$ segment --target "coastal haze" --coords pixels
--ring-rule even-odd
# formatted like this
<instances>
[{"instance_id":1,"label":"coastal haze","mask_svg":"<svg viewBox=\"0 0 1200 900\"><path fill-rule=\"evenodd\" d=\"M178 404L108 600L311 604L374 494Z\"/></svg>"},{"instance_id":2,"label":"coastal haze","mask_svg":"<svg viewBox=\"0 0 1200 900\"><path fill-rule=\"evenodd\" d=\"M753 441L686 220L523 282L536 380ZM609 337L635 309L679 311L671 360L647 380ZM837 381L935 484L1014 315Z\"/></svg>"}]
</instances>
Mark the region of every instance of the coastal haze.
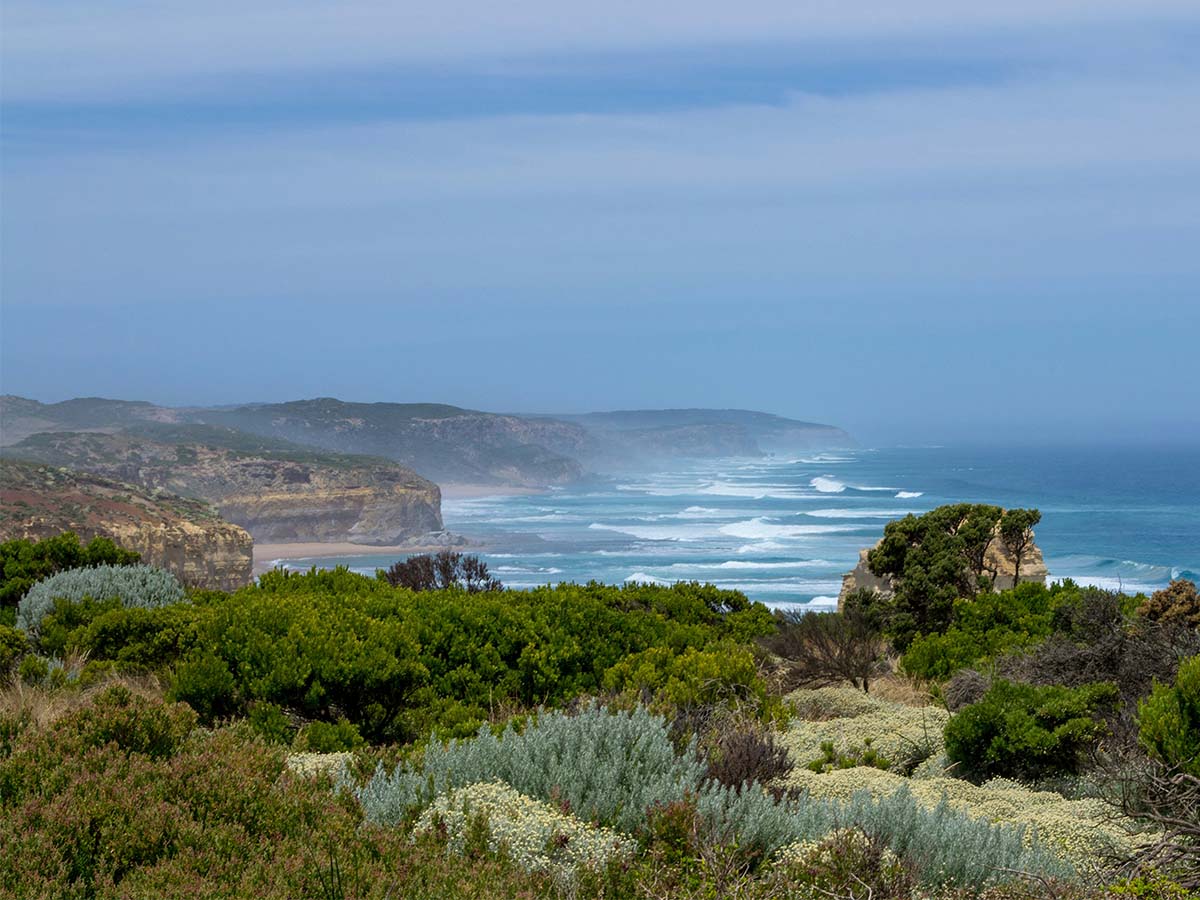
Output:
<instances>
[{"instance_id":1,"label":"coastal haze","mask_svg":"<svg viewBox=\"0 0 1200 900\"><path fill-rule=\"evenodd\" d=\"M481 410L562 413L634 408L735 407L839 424L863 442L1144 443L1200 439L1193 337L1200 332L1200 217L1200 61L1196 4L1172 0L988 4L918 3L577 4L569 17L545 2L500 10L483 2L310 4L212 2L186 9L12 0L5 8L2 391L54 402L86 393L192 406L330 396L359 400L443 402Z\"/></svg>"}]
</instances>

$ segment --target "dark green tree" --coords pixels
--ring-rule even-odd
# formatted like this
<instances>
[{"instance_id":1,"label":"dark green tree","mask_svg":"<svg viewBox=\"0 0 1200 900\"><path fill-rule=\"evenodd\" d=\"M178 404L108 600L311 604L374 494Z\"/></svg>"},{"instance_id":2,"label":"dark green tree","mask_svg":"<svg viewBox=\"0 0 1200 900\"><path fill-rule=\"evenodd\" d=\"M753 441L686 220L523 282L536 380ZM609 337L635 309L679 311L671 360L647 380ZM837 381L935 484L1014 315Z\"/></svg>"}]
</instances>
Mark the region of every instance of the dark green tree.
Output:
<instances>
[{"instance_id":1,"label":"dark green tree","mask_svg":"<svg viewBox=\"0 0 1200 900\"><path fill-rule=\"evenodd\" d=\"M1019 583L1021 564L1026 551L1033 541L1033 526L1040 522L1041 514L1037 509L1017 509L1006 510L1000 520L1000 536L1005 545L1013 556L1014 564L1013 587Z\"/></svg>"}]
</instances>

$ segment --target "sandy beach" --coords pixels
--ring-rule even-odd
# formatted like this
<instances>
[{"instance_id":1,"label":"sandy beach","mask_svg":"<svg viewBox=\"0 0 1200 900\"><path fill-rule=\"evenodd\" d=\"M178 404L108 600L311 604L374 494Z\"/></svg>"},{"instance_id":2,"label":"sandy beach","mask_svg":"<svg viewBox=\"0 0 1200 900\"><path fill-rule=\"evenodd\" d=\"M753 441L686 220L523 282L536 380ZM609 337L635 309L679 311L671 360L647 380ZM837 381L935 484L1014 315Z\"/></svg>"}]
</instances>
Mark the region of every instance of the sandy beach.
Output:
<instances>
[{"instance_id":1,"label":"sandy beach","mask_svg":"<svg viewBox=\"0 0 1200 900\"><path fill-rule=\"evenodd\" d=\"M358 544L347 542L298 542L294 543L256 543L253 548L253 574L258 575L270 570L276 561L282 559L297 559L313 557L327 557L395 554L398 559L413 553L432 552L448 549L443 545L403 544L386 546Z\"/></svg>"}]
</instances>

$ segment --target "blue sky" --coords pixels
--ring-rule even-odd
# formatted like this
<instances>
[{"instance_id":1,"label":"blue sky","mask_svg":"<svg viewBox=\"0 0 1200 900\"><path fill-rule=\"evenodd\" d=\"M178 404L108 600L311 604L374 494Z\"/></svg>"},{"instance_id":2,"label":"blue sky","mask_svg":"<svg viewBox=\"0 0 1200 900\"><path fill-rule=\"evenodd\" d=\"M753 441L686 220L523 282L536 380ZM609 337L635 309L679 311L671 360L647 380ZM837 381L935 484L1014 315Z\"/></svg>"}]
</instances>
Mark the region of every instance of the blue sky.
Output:
<instances>
[{"instance_id":1,"label":"blue sky","mask_svg":"<svg viewBox=\"0 0 1200 900\"><path fill-rule=\"evenodd\" d=\"M642 406L741 406L841 424L872 442L1012 438L1035 441L1200 438L1200 10L1192 3L1149 0L857 3L483 3L7 1L4 7L0 390L51 400L98 394L188 405L331 395L364 400L431 400L495 410L561 411Z\"/></svg>"}]
</instances>

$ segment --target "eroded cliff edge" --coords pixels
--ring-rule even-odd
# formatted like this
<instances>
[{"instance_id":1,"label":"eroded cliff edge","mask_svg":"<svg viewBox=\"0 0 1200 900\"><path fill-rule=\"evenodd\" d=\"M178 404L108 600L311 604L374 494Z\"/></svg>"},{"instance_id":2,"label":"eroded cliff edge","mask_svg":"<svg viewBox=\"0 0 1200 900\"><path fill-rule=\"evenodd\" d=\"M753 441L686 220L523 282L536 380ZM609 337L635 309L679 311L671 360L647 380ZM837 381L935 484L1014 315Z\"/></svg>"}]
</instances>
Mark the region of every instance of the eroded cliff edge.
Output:
<instances>
[{"instance_id":1,"label":"eroded cliff edge","mask_svg":"<svg viewBox=\"0 0 1200 900\"><path fill-rule=\"evenodd\" d=\"M249 583L252 567L252 537L244 529L221 519L208 504L163 493L156 494L123 482L55 467L0 459L0 541L19 538L40 539L73 530L85 542L96 536L107 537L126 549L140 553L143 562L170 570L186 585L229 591Z\"/></svg>"},{"instance_id":2,"label":"eroded cliff edge","mask_svg":"<svg viewBox=\"0 0 1200 900\"><path fill-rule=\"evenodd\" d=\"M144 487L212 502L223 518L244 528L259 542L347 542L381 545L396 544L442 529L441 498L438 486L405 467L388 460L324 452L210 426L163 426L151 435L53 432L34 435L7 449L8 454L133 483Z\"/></svg>"}]
</instances>

